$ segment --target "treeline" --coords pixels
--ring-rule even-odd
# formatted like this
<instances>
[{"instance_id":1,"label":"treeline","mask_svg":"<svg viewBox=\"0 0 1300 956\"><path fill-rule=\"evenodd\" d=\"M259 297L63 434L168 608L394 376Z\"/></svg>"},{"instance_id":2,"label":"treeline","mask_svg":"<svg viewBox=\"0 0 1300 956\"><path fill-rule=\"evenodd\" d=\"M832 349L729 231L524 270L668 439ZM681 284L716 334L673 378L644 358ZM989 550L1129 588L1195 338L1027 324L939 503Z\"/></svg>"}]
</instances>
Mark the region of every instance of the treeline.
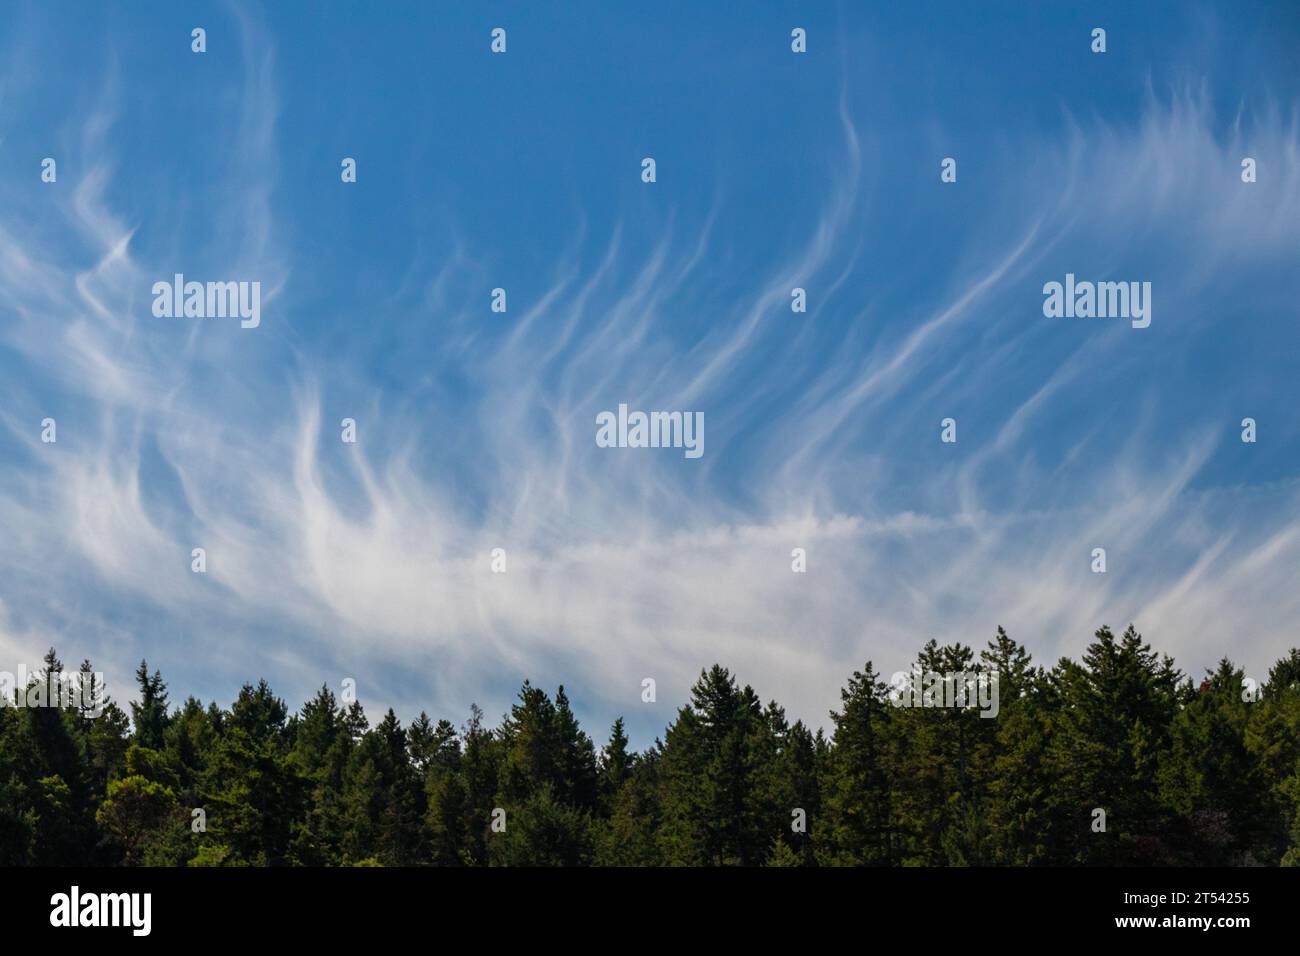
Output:
<instances>
[{"instance_id":1,"label":"treeline","mask_svg":"<svg viewBox=\"0 0 1300 956\"><path fill-rule=\"evenodd\" d=\"M372 728L359 702L343 706L326 687L294 715L264 682L245 686L229 710L191 698L173 709L162 676L141 663L131 716L109 700L98 717L77 706L0 707L0 863L194 866L473 865L1300 865L1300 650L1292 650L1256 689L1226 658L1199 683L1187 679L1129 628L1121 637L1103 627L1082 659L1043 668L1001 630L981 653L962 645L926 644L915 663L923 672L998 674L998 717L980 717L977 707L896 707L871 663L850 678L825 733L811 731L717 665L703 673L661 740L641 754L631 750L620 718L600 748L578 725L563 687L553 697L526 682L498 728L488 728L476 707L463 727L422 715L404 728L390 709ZM52 649L35 681L60 681L63 668Z\"/></svg>"}]
</instances>

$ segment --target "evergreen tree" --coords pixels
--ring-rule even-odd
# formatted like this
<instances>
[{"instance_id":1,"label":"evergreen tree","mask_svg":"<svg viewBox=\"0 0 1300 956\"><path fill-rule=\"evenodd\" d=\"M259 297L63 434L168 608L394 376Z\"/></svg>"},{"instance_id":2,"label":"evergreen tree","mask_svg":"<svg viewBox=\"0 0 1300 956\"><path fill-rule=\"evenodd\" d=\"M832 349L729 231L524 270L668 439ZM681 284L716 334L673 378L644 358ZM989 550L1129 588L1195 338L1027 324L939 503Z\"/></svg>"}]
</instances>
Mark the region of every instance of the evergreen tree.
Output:
<instances>
[{"instance_id":1,"label":"evergreen tree","mask_svg":"<svg viewBox=\"0 0 1300 956\"><path fill-rule=\"evenodd\" d=\"M427 808L425 818L432 860L436 865L461 865L471 850L467 842L470 820L460 742L453 726L447 720L440 720L427 740L421 744L419 764L423 766Z\"/></svg>"},{"instance_id":2,"label":"evergreen tree","mask_svg":"<svg viewBox=\"0 0 1300 956\"><path fill-rule=\"evenodd\" d=\"M1170 724L1182 698L1178 687L1181 676L1167 657L1162 662L1131 626L1118 640L1107 627L1098 630L1080 665L1064 659L1050 676L1062 697L1050 726L1049 772L1056 778L1063 829L1062 863L1153 864L1172 862L1171 848L1159 833L1161 809L1157 783L1158 766L1168 753ZM1105 812L1106 830L1100 833L1092 828L1096 809Z\"/></svg>"},{"instance_id":3,"label":"evergreen tree","mask_svg":"<svg viewBox=\"0 0 1300 956\"><path fill-rule=\"evenodd\" d=\"M139 687L140 701L131 705L135 741L153 749L161 749L164 744L163 736L168 724L168 698L166 686L158 669L150 676L146 661L142 660L136 672L136 679Z\"/></svg>"},{"instance_id":4,"label":"evergreen tree","mask_svg":"<svg viewBox=\"0 0 1300 956\"><path fill-rule=\"evenodd\" d=\"M293 746L286 759L294 776L301 781L304 795L304 813L292 823L291 851L294 861L304 865L336 865L342 862L344 772L355 745L346 713L327 686L322 686L315 696L305 704L294 722ZM351 726L355 726L357 713L353 713Z\"/></svg>"},{"instance_id":5,"label":"evergreen tree","mask_svg":"<svg viewBox=\"0 0 1300 956\"><path fill-rule=\"evenodd\" d=\"M244 686L229 710L191 698L170 714L162 676L141 663L131 720L103 691L88 660L69 676L52 648L40 670L0 708L0 864L253 865L1086 865L1091 864L1300 865L1300 650L1277 661L1260 692L1225 658L1195 686L1129 627L1120 637L1102 627L1082 658L1044 670L1000 628L979 655L964 645L927 642L914 663L932 698L899 707L871 663L848 679L827 735L795 721L717 664L701 673L686 704L650 749L636 754L620 717L600 753L579 724L563 686L553 699L527 681L496 731L474 706L462 731L422 713L405 729L391 708L373 729L358 701L343 706L325 686L293 716L264 682ZM491 828L504 812L505 830Z\"/></svg>"},{"instance_id":6,"label":"evergreen tree","mask_svg":"<svg viewBox=\"0 0 1300 956\"><path fill-rule=\"evenodd\" d=\"M545 785L531 795L518 806L507 811L505 831L492 836L489 853L492 864L502 866L588 866L593 856L593 845L587 813L554 800L550 785Z\"/></svg>"},{"instance_id":7,"label":"evergreen tree","mask_svg":"<svg viewBox=\"0 0 1300 956\"><path fill-rule=\"evenodd\" d=\"M463 814L464 844L461 851L463 860L469 864L483 865L487 863L487 843L493 810L497 807L498 780L503 760L503 745L482 723L482 710L472 704L470 717L461 734L463 749L461 780Z\"/></svg>"},{"instance_id":8,"label":"evergreen tree","mask_svg":"<svg viewBox=\"0 0 1300 956\"><path fill-rule=\"evenodd\" d=\"M665 798L663 843L666 857L672 863L755 866L767 858L774 835L774 811L760 787L763 758L772 752L762 737L770 733L760 704L751 687L739 688L727 669L715 665L693 685L691 706L680 711L677 722L669 730L664 743Z\"/></svg>"},{"instance_id":9,"label":"evergreen tree","mask_svg":"<svg viewBox=\"0 0 1300 956\"><path fill-rule=\"evenodd\" d=\"M619 792L630 775L634 762L635 755L629 751L629 740L625 732L623 717L617 717L611 729L609 741L602 751L598 776L598 788L601 806L606 816L610 813Z\"/></svg>"},{"instance_id":10,"label":"evergreen tree","mask_svg":"<svg viewBox=\"0 0 1300 956\"><path fill-rule=\"evenodd\" d=\"M282 865L288 862L292 823L299 809L302 789L288 757L284 731L287 713L284 703L275 697L264 680L255 687L245 684L228 716L205 775L204 790L208 804L206 845L223 847L229 863L259 865Z\"/></svg>"},{"instance_id":11,"label":"evergreen tree","mask_svg":"<svg viewBox=\"0 0 1300 956\"><path fill-rule=\"evenodd\" d=\"M1180 819L1177 834L1187 840L1185 846L1173 848L1183 863L1221 866L1261 863L1276 851L1269 844L1269 834L1276 829L1266 773L1248 747L1247 729L1253 704L1243 699L1243 673L1224 658L1190 701L1176 712L1171 729L1171 751L1160 769L1161 796Z\"/></svg>"},{"instance_id":12,"label":"evergreen tree","mask_svg":"<svg viewBox=\"0 0 1300 956\"><path fill-rule=\"evenodd\" d=\"M582 811L593 812L597 807L599 790L596 754L593 741L580 727L571 709L564 687L560 686L556 693L553 732L557 752L558 774L554 794L559 801Z\"/></svg>"},{"instance_id":13,"label":"evergreen tree","mask_svg":"<svg viewBox=\"0 0 1300 956\"><path fill-rule=\"evenodd\" d=\"M841 692L841 709L830 714L835 729L822 777L823 820L815 829L819 860L826 865L890 865L896 862L900 849L894 829L894 801L890 735L894 715L887 701L887 687L869 660L862 671L855 671Z\"/></svg>"}]
</instances>

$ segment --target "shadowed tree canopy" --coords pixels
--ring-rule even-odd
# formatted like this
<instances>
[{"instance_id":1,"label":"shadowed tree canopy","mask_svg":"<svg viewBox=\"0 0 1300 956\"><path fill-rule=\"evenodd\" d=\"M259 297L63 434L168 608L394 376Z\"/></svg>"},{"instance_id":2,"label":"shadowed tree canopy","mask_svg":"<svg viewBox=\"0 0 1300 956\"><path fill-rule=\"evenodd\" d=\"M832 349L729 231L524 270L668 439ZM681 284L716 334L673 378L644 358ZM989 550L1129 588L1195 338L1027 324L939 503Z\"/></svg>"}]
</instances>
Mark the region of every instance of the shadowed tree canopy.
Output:
<instances>
[{"instance_id":1,"label":"shadowed tree canopy","mask_svg":"<svg viewBox=\"0 0 1300 956\"><path fill-rule=\"evenodd\" d=\"M173 709L162 674L140 662L130 716L99 687L95 707L54 694L65 668L52 648L42 670L0 707L0 864L509 866L1300 865L1300 650L1291 650L1261 679L1252 679L1225 657L1199 680L1189 679L1130 627L1120 635L1101 627L1081 657L1044 668L1000 628L983 648L927 642L912 663L913 672L996 686L996 709L976 697L914 701L887 685L870 661L849 676L823 727L812 729L716 664L704 670L654 746L635 752L620 716L600 746L581 728L565 687L550 693L525 681L509 711L493 729L476 706L462 726L421 713L406 727L391 708L372 726L360 701L342 702L326 685L294 714L263 680L245 685L229 708L190 697Z\"/></svg>"}]
</instances>

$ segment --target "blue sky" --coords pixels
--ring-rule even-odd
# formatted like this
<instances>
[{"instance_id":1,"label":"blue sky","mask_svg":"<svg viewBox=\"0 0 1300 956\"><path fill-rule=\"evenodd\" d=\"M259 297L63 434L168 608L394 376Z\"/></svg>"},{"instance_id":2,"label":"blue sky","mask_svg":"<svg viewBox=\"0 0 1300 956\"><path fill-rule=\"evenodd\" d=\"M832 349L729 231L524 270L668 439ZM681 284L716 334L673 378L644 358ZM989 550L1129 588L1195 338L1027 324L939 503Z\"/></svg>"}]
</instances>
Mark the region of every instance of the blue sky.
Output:
<instances>
[{"instance_id":1,"label":"blue sky","mask_svg":"<svg viewBox=\"0 0 1300 956\"><path fill-rule=\"evenodd\" d=\"M1300 299L1300 15L1293 4L690 4L17 4L0 37L0 667L34 666L47 646L106 669L120 699L141 656L182 691L228 702L244 680L265 676L292 703L352 676L365 706L462 719L475 700L495 719L524 678L567 690L595 736L622 713L643 746L667 723L700 668L718 660L802 719L821 725L847 675L869 659L889 675L930 638L982 645L1001 623L1043 663L1080 652L1097 626L1132 623L1195 675L1226 652L1257 677L1297 639L1300 520L1297 303ZM596 447L595 415L620 404L705 413L706 454ZM151 285L180 271L190 279L260 281L262 324L153 317ZM1151 282L1152 323L1044 317L1042 286L1070 272L1082 280ZM489 52L491 28L507 29L507 53ZM190 572L191 548L207 550L208 574ZM807 29L808 53L790 52L792 28ZM341 158L357 159L357 183L340 182ZM1107 548L1107 574L1091 573L1092 548ZM508 573L490 572L492 548L506 548ZM357 444L339 441L342 418L357 420ZM658 703L641 703L642 678L658 681ZM938 440L943 418L957 419L958 442ZM958 160L957 182L939 181L944 156ZM790 312L794 286L807 289L808 312ZM794 547L807 549L808 573L790 572ZM1241 158L1257 160L1258 182L1241 182ZM190 51L192 28L207 29L207 53ZM1092 28L1107 29L1107 52L1090 52ZM507 289L508 312L489 310L494 287ZM1245 416L1258 421L1258 442L1240 442ZM57 159L57 182L40 181L42 158ZM57 420L58 442L39 441L45 417ZM640 181L645 156L657 160L657 182Z\"/></svg>"}]
</instances>

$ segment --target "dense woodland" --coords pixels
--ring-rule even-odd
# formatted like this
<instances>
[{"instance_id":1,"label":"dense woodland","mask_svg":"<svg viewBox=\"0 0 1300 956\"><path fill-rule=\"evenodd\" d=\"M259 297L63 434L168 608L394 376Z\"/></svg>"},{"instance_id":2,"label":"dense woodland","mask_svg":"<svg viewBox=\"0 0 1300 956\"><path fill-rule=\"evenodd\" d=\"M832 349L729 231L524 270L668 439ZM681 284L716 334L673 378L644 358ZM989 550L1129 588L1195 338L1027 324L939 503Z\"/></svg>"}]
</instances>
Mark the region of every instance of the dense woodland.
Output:
<instances>
[{"instance_id":1,"label":"dense woodland","mask_svg":"<svg viewBox=\"0 0 1300 956\"><path fill-rule=\"evenodd\" d=\"M0 863L196 866L469 865L1300 865L1300 649L1278 662L1254 695L1227 658L1200 682L1186 678L1130 628L1120 637L1103 627L1081 660L1042 667L1000 629L984 651L928 643L916 660L923 671L997 673L1001 712L991 720L971 708L895 708L871 663L850 677L825 731L812 732L717 665L703 673L661 739L642 754L631 751L620 718L600 746L580 728L563 687L552 696L528 683L495 730L475 707L462 727L423 714L404 728L390 709L373 727L357 702L344 707L326 687L293 715L265 682L245 686L229 709L190 698L175 708L161 674L141 663L130 713L108 700L99 717L68 707L0 707ZM53 649L37 681L63 672ZM494 808L504 809L504 832L492 829ZM1105 810L1105 832L1097 832L1095 808Z\"/></svg>"}]
</instances>

